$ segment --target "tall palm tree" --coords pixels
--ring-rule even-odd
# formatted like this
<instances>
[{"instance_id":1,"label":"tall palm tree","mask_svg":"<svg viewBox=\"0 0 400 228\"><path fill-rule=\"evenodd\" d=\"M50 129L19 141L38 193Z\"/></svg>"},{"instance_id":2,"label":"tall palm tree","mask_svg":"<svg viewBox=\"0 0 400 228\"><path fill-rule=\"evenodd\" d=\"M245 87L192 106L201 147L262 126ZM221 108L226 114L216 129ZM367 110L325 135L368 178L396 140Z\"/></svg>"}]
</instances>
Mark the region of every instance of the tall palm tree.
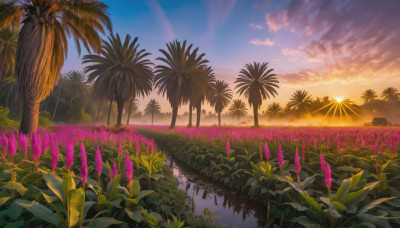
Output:
<instances>
[{"instance_id":1,"label":"tall palm tree","mask_svg":"<svg viewBox=\"0 0 400 228\"><path fill-rule=\"evenodd\" d=\"M399 90L397 88L391 87L387 87L389 88L384 89L381 96L385 101L391 102L398 101L400 96Z\"/></svg>"},{"instance_id":2,"label":"tall palm tree","mask_svg":"<svg viewBox=\"0 0 400 228\"><path fill-rule=\"evenodd\" d=\"M159 102L157 100L153 99L151 99L146 106L144 111L146 115L151 115L151 124L153 125L154 120L154 116L155 114L159 114L161 112L161 108Z\"/></svg>"},{"instance_id":3,"label":"tall palm tree","mask_svg":"<svg viewBox=\"0 0 400 228\"><path fill-rule=\"evenodd\" d=\"M139 49L138 39L136 36L131 42L131 36L127 34L123 43L118 33L115 36L111 34L107 41L103 40L101 55L85 55L83 59L83 64L92 64L85 67L85 72L90 74L88 76L88 81L91 82L95 80L94 86L98 86L103 93L105 93L107 98L112 100L110 102L110 107L114 99L116 100L118 109L117 126L121 126L122 115L126 101L132 98L148 95L152 89L152 85L153 73L151 67L152 63L147 58L150 54L144 49Z\"/></svg>"},{"instance_id":4,"label":"tall palm tree","mask_svg":"<svg viewBox=\"0 0 400 228\"><path fill-rule=\"evenodd\" d=\"M278 103L277 102L273 102L273 103L268 105L267 110L267 112L266 112L268 116L272 118L276 118L280 116L281 115L283 110L282 106Z\"/></svg>"},{"instance_id":5,"label":"tall palm tree","mask_svg":"<svg viewBox=\"0 0 400 228\"><path fill-rule=\"evenodd\" d=\"M0 81L1 81L5 78L10 75L13 75L14 71L15 61L16 52L18 39L18 35L19 31L15 29L9 28L11 27L6 27L0 31Z\"/></svg>"},{"instance_id":6,"label":"tall palm tree","mask_svg":"<svg viewBox=\"0 0 400 228\"><path fill-rule=\"evenodd\" d=\"M155 69L155 85L158 89L158 94L166 95L168 100L172 107L172 118L170 128L172 130L175 126L179 106L186 103L196 95L197 88L202 88L206 84L205 77L202 77L206 67L207 60L203 59L205 54L204 53L197 55L198 48L192 50L192 44L187 45L186 41L181 42L176 40L167 44L167 50L162 49L158 50L162 53L163 57L158 57L157 60L161 61L162 65L157 65Z\"/></svg>"},{"instance_id":7,"label":"tall palm tree","mask_svg":"<svg viewBox=\"0 0 400 228\"><path fill-rule=\"evenodd\" d=\"M224 108L229 104L231 99L232 99L232 91L229 87L229 84L221 80L217 80L213 85L209 96L210 104L214 107L215 111L218 115L218 125L221 126L221 114Z\"/></svg>"},{"instance_id":8,"label":"tall palm tree","mask_svg":"<svg viewBox=\"0 0 400 228\"><path fill-rule=\"evenodd\" d=\"M279 88L278 84L279 82L275 74L272 73L273 69L268 69L268 63L258 63L254 62L253 64L246 64L244 69L241 69L240 73L238 77L235 82L237 84L235 88L238 88L238 93L245 96L248 100L250 106L253 106L254 122L254 126L258 126L258 110L261 106L263 101L271 96L275 97L278 93L276 89Z\"/></svg>"},{"instance_id":9,"label":"tall palm tree","mask_svg":"<svg viewBox=\"0 0 400 228\"><path fill-rule=\"evenodd\" d=\"M370 102L376 99L377 97L378 99L378 96L376 91L372 89L368 89L364 91L361 97L361 98L364 102L365 104Z\"/></svg>"},{"instance_id":10,"label":"tall palm tree","mask_svg":"<svg viewBox=\"0 0 400 228\"><path fill-rule=\"evenodd\" d=\"M213 84L215 81L215 76L211 67L208 67L204 69L204 74L201 75L201 77L204 77L204 81L205 81L204 85L201 87L196 88L196 92L194 97L191 99L196 109L196 115L197 113L196 120L196 128L200 128L201 111L202 113L201 107L205 100L208 99L209 101L209 97L212 89Z\"/></svg>"},{"instance_id":11,"label":"tall palm tree","mask_svg":"<svg viewBox=\"0 0 400 228\"><path fill-rule=\"evenodd\" d=\"M238 124L241 117L244 117L247 113L247 109L245 104L242 100L236 99L232 101L232 103L228 110L228 114L235 118L237 118Z\"/></svg>"},{"instance_id":12,"label":"tall palm tree","mask_svg":"<svg viewBox=\"0 0 400 228\"><path fill-rule=\"evenodd\" d=\"M305 112L307 112L312 101L311 95L309 95L307 91L303 90L296 90L291 97L289 103L288 103L290 107L299 113L302 114Z\"/></svg>"},{"instance_id":13,"label":"tall palm tree","mask_svg":"<svg viewBox=\"0 0 400 228\"><path fill-rule=\"evenodd\" d=\"M73 70L65 74L65 79L63 82L63 86L62 86L67 95L69 96L71 105L74 100L84 97L87 97L89 94L89 87L86 82L86 78L82 72Z\"/></svg>"},{"instance_id":14,"label":"tall palm tree","mask_svg":"<svg viewBox=\"0 0 400 228\"><path fill-rule=\"evenodd\" d=\"M106 11L108 7L103 3L97 0L85 1L34 0L27 0L23 1L0 2L0 30L9 26L13 28L21 28L19 35L16 53L16 58L15 71L20 92L23 98L23 114L20 128L21 132L26 133L37 130L39 109L40 102L46 98L57 83L67 52L67 35L72 35L79 53L81 42L90 53L90 47L96 52L100 51L101 47L101 40L99 32L104 33L104 26L111 30L111 21Z\"/></svg>"},{"instance_id":15,"label":"tall palm tree","mask_svg":"<svg viewBox=\"0 0 400 228\"><path fill-rule=\"evenodd\" d=\"M138 109L137 100L138 99L130 98L128 101L129 106L128 107L127 121L127 125L129 125L130 121L130 117L133 111L134 114Z\"/></svg>"}]
</instances>

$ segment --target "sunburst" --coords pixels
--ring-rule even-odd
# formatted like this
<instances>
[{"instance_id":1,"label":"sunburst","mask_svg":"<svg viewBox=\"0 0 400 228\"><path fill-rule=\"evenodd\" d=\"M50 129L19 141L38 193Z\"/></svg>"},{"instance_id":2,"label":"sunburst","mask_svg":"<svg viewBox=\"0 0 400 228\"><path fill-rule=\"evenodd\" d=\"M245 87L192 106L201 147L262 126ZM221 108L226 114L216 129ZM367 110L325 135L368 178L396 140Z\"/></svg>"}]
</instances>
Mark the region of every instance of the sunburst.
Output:
<instances>
[{"instance_id":1,"label":"sunburst","mask_svg":"<svg viewBox=\"0 0 400 228\"><path fill-rule=\"evenodd\" d=\"M334 99L331 99L329 103L321 108L314 112L318 112L322 110L327 109L327 111L325 114L324 118L331 116L332 120L336 117L340 117L341 121L345 116L347 119L351 119L351 115L360 116L357 112L359 109L350 99L346 99L342 97L338 97Z\"/></svg>"}]
</instances>

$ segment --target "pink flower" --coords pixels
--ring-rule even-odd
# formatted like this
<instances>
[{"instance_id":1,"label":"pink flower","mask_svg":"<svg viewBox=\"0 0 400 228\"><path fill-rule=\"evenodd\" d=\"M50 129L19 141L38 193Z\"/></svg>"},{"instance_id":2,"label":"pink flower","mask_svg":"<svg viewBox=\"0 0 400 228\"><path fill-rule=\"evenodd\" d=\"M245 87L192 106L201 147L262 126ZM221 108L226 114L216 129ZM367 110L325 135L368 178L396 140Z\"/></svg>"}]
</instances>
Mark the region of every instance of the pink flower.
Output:
<instances>
[{"instance_id":1,"label":"pink flower","mask_svg":"<svg viewBox=\"0 0 400 228\"><path fill-rule=\"evenodd\" d=\"M66 149L66 154L65 159L67 168L70 170L73 164L74 156L74 146L71 142L67 144Z\"/></svg>"},{"instance_id":2,"label":"pink flower","mask_svg":"<svg viewBox=\"0 0 400 228\"><path fill-rule=\"evenodd\" d=\"M16 141L14 132L10 131L8 139L8 150L9 154L13 157L17 152L17 143Z\"/></svg>"},{"instance_id":3,"label":"pink flower","mask_svg":"<svg viewBox=\"0 0 400 228\"><path fill-rule=\"evenodd\" d=\"M112 170L109 171L109 176L110 180L114 179L118 174L118 171L116 162L114 161Z\"/></svg>"},{"instance_id":4,"label":"pink flower","mask_svg":"<svg viewBox=\"0 0 400 228\"><path fill-rule=\"evenodd\" d=\"M95 152L95 166L97 174L100 175L102 170L102 159L100 151L98 145L97 148Z\"/></svg>"},{"instance_id":5,"label":"pink flower","mask_svg":"<svg viewBox=\"0 0 400 228\"><path fill-rule=\"evenodd\" d=\"M230 152L230 144L229 139L226 144L226 152L229 158Z\"/></svg>"},{"instance_id":6,"label":"pink flower","mask_svg":"<svg viewBox=\"0 0 400 228\"><path fill-rule=\"evenodd\" d=\"M3 156L5 157L7 153L8 142L8 138L3 132L3 135L1 137L1 143L3 150L3 154L4 152Z\"/></svg>"},{"instance_id":7,"label":"pink flower","mask_svg":"<svg viewBox=\"0 0 400 228\"><path fill-rule=\"evenodd\" d=\"M278 160L280 168L282 168L283 164L284 164L283 155L282 149L280 144L279 143L278 152Z\"/></svg>"},{"instance_id":8,"label":"pink flower","mask_svg":"<svg viewBox=\"0 0 400 228\"><path fill-rule=\"evenodd\" d=\"M321 169L324 173L325 169L325 161L322 153L321 151L320 158L320 163Z\"/></svg>"},{"instance_id":9,"label":"pink flower","mask_svg":"<svg viewBox=\"0 0 400 228\"><path fill-rule=\"evenodd\" d=\"M49 136L46 132L43 136L42 145L42 149L41 153L44 154L47 152L47 148L49 147Z\"/></svg>"},{"instance_id":10,"label":"pink flower","mask_svg":"<svg viewBox=\"0 0 400 228\"><path fill-rule=\"evenodd\" d=\"M329 165L327 162L325 169L325 180L324 180L327 187L330 188L331 188L331 184L333 180L331 177L331 170Z\"/></svg>"},{"instance_id":11,"label":"pink flower","mask_svg":"<svg viewBox=\"0 0 400 228\"><path fill-rule=\"evenodd\" d=\"M87 180L87 173L88 171L86 154L84 145L82 142L80 148L80 152L81 168L80 173L83 185L84 187Z\"/></svg>"},{"instance_id":12,"label":"pink flower","mask_svg":"<svg viewBox=\"0 0 400 228\"><path fill-rule=\"evenodd\" d=\"M129 157L128 153L126 153L125 158L126 173L126 177L128 180L128 182L132 181L133 171L133 165L131 159Z\"/></svg>"},{"instance_id":13,"label":"pink flower","mask_svg":"<svg viewBox=\"0 0 400 228\"><path fill-rule=\"evenodd\" d=\"M31 146L32 150L33 158L36 162L38 165L41 154L41 152L42 144L40 136L35 134L32 134L31 137Z\"/></svg>"},{"instance_id":14,"label":"pink flower","mask_svg":"<svg viewBox=\"0 0 400 228\"><path fill-rule=\"evenodd\" d=\"M270 154L267 142L265 142L264 149L265 153L264 151L265 158L266 156L267 161L269 161L270 155Z\"/></svg>"},{"instance_id":15,"label":"pink flower","mask_svg":"<svg viewBox=\"0 0 400 228\"><path fill-rule=\"evenodd\" d=\"M295 157L295 170L297 174L299 173L301 168L300 163L300 159L298 149L296 146Z\"/></svg>"},{"instance_id":16,"label":"pink flower","mask_svg":"<svg viewBox=\"0 0 400 228\"><path fill-rule=\"evenodd\" d=\"M54 137L53 135L52 140L50 142L50 149L51 161L51 165L53 172L57 166L57 165L59 158L59 152L57 139L54 134Z\"/></svg>"},{"instance_id":17,"label":"pink flower","mask_svg":"<svg viewBox=\"0 0 400 228\"><path fill-rule=\"evenodd\" d=\"M28 140L27 136L21 133L20 135L19 133L19 144L20 150L22 150L24 154L24 159L28 158L27 157L28 145Z\"/></svg>"},{"instance_id":18,"label":"pink flower","mask_svg":"<svg viewBox=\"0 0 400 228\"><path fill-rule=\"evenodd\" d=\"M122 141L121 139L117 140L119 141L118 152L119 155L122 155L123 152Z\"/></svg>"}]
</instances>

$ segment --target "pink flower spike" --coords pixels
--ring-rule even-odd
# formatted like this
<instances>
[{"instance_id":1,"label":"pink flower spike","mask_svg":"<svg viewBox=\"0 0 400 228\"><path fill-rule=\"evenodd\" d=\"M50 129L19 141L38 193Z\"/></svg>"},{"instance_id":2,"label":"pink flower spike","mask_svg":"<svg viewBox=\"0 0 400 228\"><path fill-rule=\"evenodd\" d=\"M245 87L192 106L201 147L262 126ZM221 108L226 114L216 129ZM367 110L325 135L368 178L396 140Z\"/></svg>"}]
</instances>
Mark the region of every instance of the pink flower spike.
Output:
<instances>
[{"instance_id":1,"label":"pink flower spike","mask_svg":"<svg viewBox=\"0 0 400 228\"><path fill-rule=\"evenodd\" d=\"M270 154L267 142L265 142L264 149L264 154L267 160L268 161L269 161L270 155Z\"/></svg>"},{"instance_id":2,"label":"pink flower spike","mask_svg":"<svg viewBox=\"0 0 400 228\"><path fill-rule=\"evenodd\" d=\"M125 159L126 173L126 177L128 180L128 182L132 181L133 173L133 165L131 159L130 159L128 154L126 151Z\"/></svg>"},{"instance_id":3,"label":"pink flower spike","mask_svg":"<svg viewBox=\"0 0 400 228\"><path fill-rule=\"evenodd\" d=\"M331 188L331 184L333 180L331 177L331 170L329 165L327 162L325 169L325 180L324 180L326 185L329 189Z\"/></svg>"},{"instance_id":4,"label":"pink flower spike","mask_svg":"<svg viewBox=\"0 0 400 228\"><path fill-rule=\"evenodd\" d=\"M95 164L96 172L99 176L101 174L102 168L102 160L101 153L99 149L99 146L97 146L97 148L95 152Z\"/></svg>"},{"instance_id":5,"label":"pink flower spike","mask_svg":"<svg viewBox=\"0 0 400 228\"><path fill-rule=\"evenodd\" d=\"M56 139L54 135L50 144L51 166L53 173L54 171L57 166L59 158L59 152L57 139Z\"/></svg>"},{"instance_id":6,"label":"pink flower spike","mask_svg":"<svg viewBox=\"0 0 400 228\"><path fill-rule=\"evenodd\" d=\"M278 154L278 160L280 168L282 168L283 164L284 164L283 155L282 149L280 144L279 143Z\"/></svg>"},{"instance_id":7,"label":"pink flower spike","mask_svg":"<svg viewBox=\"0 0 400 228\"><path fill-rule=\"evenodd\" d=\"M74 156L74 146L71 142L67 144L66 149L66 154L65 159L67 168L70 170L73 164Z\"/></svg>"},{"instance_id":8,"label":"pink flower spike","mask_svg":"<svg viewBox=\"0 0 400 228\"><path fill-rule=\"evenodd\" d=\"M81 168L80 173L83 187L85 184L87 180L87 171L88 173L87 161L85 148L83 143L81 143L80 150L80 152Z\"/></svg>"},{"instance_id":9,"label":"pink flower spike","mask_svg":"<svg viewBox=\"0 0 400 228\"><path fill-rule=\"evenodd\" d=\"M321 169L324 173L325 169L325 161L322 153L321 151L320 158L320 163Z\"/></svg>"},{"instance_id":10,"label":"pink flower spike","mask_svg":"<svg viewBox=\"0 0 400 228\"><path fill-rule=\"evenodd\" d=\"M301 168L300 163L300 159L298 149L296 146L295 159L295 170L297 174L300 172Z\"/></svg>"},{"instance_id":11,"label":"pink flower spike","mask_svg":"<svg viewBox=\"0 0 400 228\"><path fill-rule=\"evenodd\" d=\"M11 156L11 157L15 156L15 155L17 152L17 143L16 141L14 132L10 131L10 133L8 139L8 151Z\"/></svg>"},{"instance_id":12,"label":"pink flower spike","mask_svg":"<svg viewBox=\"0 0 400 228\"><path fill-rule=\"evenodd\" d=\"M118 174L118 170L116 162L114 160L112 170L110 170L109 175L110 180L113 180Z\"/></svg>"}]
</instances>

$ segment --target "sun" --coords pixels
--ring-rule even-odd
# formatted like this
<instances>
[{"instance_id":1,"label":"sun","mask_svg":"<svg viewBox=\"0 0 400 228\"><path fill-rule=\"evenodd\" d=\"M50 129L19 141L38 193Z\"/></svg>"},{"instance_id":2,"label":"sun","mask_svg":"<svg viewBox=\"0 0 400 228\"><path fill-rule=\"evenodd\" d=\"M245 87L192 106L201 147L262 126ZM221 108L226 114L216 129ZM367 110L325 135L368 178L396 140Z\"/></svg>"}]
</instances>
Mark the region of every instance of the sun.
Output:
<instances>
[{"instance_id":1,"label":"sun","mask_svg":"<svg viewBox=\"0 0 400 228\"><path fill-rule=\"evenodd\" d=\"M338 97L334 99L339 103L341 103L344 99L342 97Z\"/></svg>"}]
</instances>

